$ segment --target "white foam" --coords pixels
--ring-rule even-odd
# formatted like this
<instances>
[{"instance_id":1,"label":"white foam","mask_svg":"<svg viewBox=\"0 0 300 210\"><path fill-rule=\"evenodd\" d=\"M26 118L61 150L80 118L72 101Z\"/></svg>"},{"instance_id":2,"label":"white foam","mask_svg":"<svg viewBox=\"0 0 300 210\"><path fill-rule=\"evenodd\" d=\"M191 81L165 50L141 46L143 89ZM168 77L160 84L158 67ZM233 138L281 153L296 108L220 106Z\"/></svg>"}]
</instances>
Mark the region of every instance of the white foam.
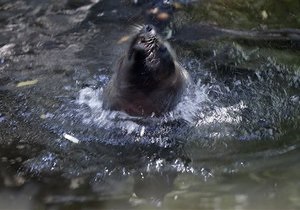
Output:
<instances>
[{"instance_id":1,"label":"white foam","mask_svg":"<svg viewBox=\"0 0 300 210\"><path fill-rule=\"evenodd\" d=\"M210 115L208 112L208 115L198 120L196 126L211 124L229 123L232 124L236 125L240 123L242 121L242 117L241 116L236 113L238 113L242 110L248 107L242 102L244 101L240 101L239 103L232 106L224 107L216 107L214 111Z\"/></svg>"},{"instance_id":2,"label":"white foam","mask_svg":"<svg viewBox=\"0 0 300 210\"><path fill-rule=\"evenodd\" d=\"M231 106L225 107L217 107L209 98L207 93L209 88L200 84L189 87L186 94L183 97L181 101L172 112L166 114L157 121L157 127L161 123L169 121L180 120L184 120L192 126L202 128L207 130L210 137L220 137L226 135L227 131L224 125L229 124L235 126L242 122L242 118L241 111L246 108L246 106L243 101ZM128 134L136 134L142 137L142 136L147 135L147 126L138 123L137 120L142 118L138 117L133 117L123 112L104 110L102 107L103 101L102 99L103 89L94 89L87 87L79 91L79 96L76 104L88 106L88 110L83 108L80 112L83 122L87 124L93 124L106 129L119 128ZM205 108L210 107L209 112ZM208 126L214 129L208 129Z\"/></svg>"},{"instance_id":3,"label":"white foam","mask_svg":"<svg viewBox=\"0 0 300 210\"><path fill-rule=\"evenodd\" d=\"M193 86L195 87L191 87L187 90L188 94L184 95L182 99L176 107L173 113L175 119L183 119L188 122L192 124L198 123L197 122L196 116L197 117L199 112L201 112L203 105L202 107L203 102L207 101L208 99L205 86L197 85Z\"/></svg>"},{"instance_id":4,"label":"white foam","mask_svg":"<svg viewBox=\"0 0 300 210\"><path fill-rule=\"evenodd\" d=\"M83 122L87 124L91 123L96 125L107 129L114 128L119 128L130 134L134 132L139 133L143 127L132 121L134 119L137 117L132 117L123 112L104 110L102 107L103 101L102 99L103 89L93 89L88 87L80 90L78 99L77 100L77 104L82 105L87 105L90 109L88 113L84 110L81 111Z\"/></svg>"}]
</instances>

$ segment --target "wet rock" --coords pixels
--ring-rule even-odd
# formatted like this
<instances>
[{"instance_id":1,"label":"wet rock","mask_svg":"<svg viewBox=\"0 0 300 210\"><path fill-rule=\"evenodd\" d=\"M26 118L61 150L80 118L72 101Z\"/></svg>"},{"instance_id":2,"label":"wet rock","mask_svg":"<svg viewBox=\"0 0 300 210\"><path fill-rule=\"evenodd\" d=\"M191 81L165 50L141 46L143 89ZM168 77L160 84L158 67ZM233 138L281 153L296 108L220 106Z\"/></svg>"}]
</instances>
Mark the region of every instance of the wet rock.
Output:
<instances>
[{"instance_id":1,"label":"wet rock","mask_svg":"<svg viewBox=\"0 0 300 210\"><path fill-rule=\"evenodd\" d=\"M44 29L50 30L52 34L55 34L62 33L69 30L73 28L79 23L80 23L80 18L78 21L74 21L73 17L72 19L67 16L63 15L59 15L51 14L53 15L49 15L41 17L36 20L36 23Z\"/></svg>"},{"instance_id":2,"label":"wet rock","mask_svg":"<svg viewBox=\"0 0 300 210\"><path fill-rule=\"evenodd\" d=\"M8 84L10 81L11 83L11 81L10 77L6 76L0 76L0 86ZM1 118L1 113L0 116Z\"/></svg>"},{"instance_id":3,"label":"wet rock","mask_svg":"<svg viewBox=\"0 0 300 210\"><path fill-rule=\"evenodd\" d=\"M58 68L54 68L53 71L55 74L63 74L67 72L67 70L66 69Z\"/></svg>"},{"instance_id":4,"label":"wet rock","mask_svg":"<svg viewBox=\"0 0 300 210\"><path fill-rule=\"evenodd\" d=\"M61 158L57 156L58 155L46 151L44 154L40 154L41 159L36 159L28 160L25 162L24 163L25 168L23 169L28 170L33 174L39 175L40 174L49 174L49 172L52 174L54 174L58 172L60 167L61 167L61 162L62 162Z\"/></svg>"},{"instance_id":5,"label":"wet rock","mask_svg":"<svg viewBox=\"0 0 300 210\"><path fill-rule=\"evenodd\" d=\"M286 1L275 4L276 1L262 1L259 3L252 1L247 4L246 5L244 1L240 0L228 3L227 1L221 0L215 0L210 2L206 1L201 1L193 7L188 10L192 18L195 22L199 22L203 21L212 23L221 26L231 28L250 29L257 28L255 29L268 28L298 28L300 19L299 18L299 12L300 5L298 1ZM271 15L257 15L260 14L264 14L263 10L268 14L273 14Z\"/></svg>"},{"instance_id":6,"label":"wet rock","mask_svg":"<svg viewBox=\"0 0 300 210\"><path fill-rule=\"evenodd\" d=\"M13 43L9 43L11 44L7 44L1 47L0 50L0 58L7 58L14 54L14 47L17 46Z\"/></svg>"},{"instance_id":7,"label":"wet rock","mask_svg":"<svg viewBox=\"0 0 300 210\"><path fill-rule=\"evenodd\" d=\"M1 31L0 36L0 46L2 46L6 44L7 43L9 43L10 37L7 35L8 34L0 30Z\"/></svg>"},{"instance_id":8,"label":"wet rock","mask_svg":"<svg viewBox=\"0 0 300 210\"><path fill-rule=\"evenodd\" d=\"M9 0L3 0L0 2L0 6L2 6L7 3L11 1Z\"/></svg>"},{"instance_id":9,"label":"wet rock","mask_svg":"<svg viewBox=\"0 0 300 210\"><path fill-rule=\"evenodd\" d=\"M0 10L1 11L0 16L0 24L4 24L8 22L6 21L11 17L11 13L7 11L2 11Z\"/></svg>"},{"instance_id":10,"label":"wet rock","mask_svg":"<svg viewBox=\"0 0 300 210\"><path fill-rule=\"evenodd\" d=\"M70 9L76 9L83 6L91 4L93 2L90 0L68 0L66 4L66 7Z\"/></svg>"},{"instance_id":11,"label":"wet rock","mask_svg":"<svg viewBox=\"0 0 300 210\"><path fill-rule=\"evenodd\" d=\"M135 24L139 23L142 19L141 13L143 8L139 7L133 7L133 6L130 2L122 1L99 1L99 2L92 6L92 7L89 11L89 13L83 24L85 24L85 25L89 23L100 24L104 22L110 21L111 22L125 22Z\"/></svg>"},{"instance_id":12,"label":"wet rock","mask_svg":"<svg viewBox=\"0 0 300 210\"><path fill-rule=\"evenodd\" d=\"M39 47L43 49L44 50L50 50L59 48L62 43L56 41L48 40L47 41L43 41L39 43Z\"/></svg>"}]
</instances>

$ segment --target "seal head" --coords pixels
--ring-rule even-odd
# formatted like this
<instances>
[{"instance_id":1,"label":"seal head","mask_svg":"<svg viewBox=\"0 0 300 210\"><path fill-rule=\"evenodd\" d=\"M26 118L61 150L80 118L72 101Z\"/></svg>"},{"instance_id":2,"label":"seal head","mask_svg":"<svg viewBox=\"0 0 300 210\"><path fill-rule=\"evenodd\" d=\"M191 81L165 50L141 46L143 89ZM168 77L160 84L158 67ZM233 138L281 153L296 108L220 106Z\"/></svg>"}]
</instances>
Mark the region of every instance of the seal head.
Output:
<instances>
[{"instance_id":1,"label":"seal head","mask_svg":"<svg viewBox=\"0 0 300 210\"><path fill-rule=\"evenodd\" d=\"M124 111L131 115L135 115L142 116L155 114L157 115L171 110L177 103L188 80L188 74L176 61L175 55L169 44L162 39L157 33L152 25L144 25L133 38L129 47L128 53L120 59L119 63L116 65L114 74L112 78L104 92L103 107L107 109L118 110Z\"/></svg>"},{"instance_id":2,"label":"seal head","mask_svg":"<svg viewBox=\"0 0 300 210\"><path fill-rule=\"evenodd\" d=\"M145 25L140 31L133 40L129 49L128 60L135 61L131 69L133 74L131 76L130 82L141 88L152 88L155 83L158 83L172 74L175 70L174 56L172 55L172 51L168 45L162 39L156 32L154 27L150 25Z\"/></svg>"}]
</instances>

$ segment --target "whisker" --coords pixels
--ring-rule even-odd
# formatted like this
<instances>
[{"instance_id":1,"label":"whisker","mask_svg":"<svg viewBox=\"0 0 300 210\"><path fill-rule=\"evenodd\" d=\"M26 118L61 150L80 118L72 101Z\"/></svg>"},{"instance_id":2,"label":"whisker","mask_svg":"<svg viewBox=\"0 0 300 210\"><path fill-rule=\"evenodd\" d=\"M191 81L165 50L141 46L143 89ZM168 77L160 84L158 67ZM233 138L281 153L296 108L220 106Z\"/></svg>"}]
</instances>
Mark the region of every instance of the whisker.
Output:
<instances>
[{"instance_id":1,"label":"whisker","mask_svg":"<svg viewBox=\"0 0 300 210\"><path fill-rule=\"evenodd\" d=\"M131 26L131 30L133 33L137 33L141 31L140 30L145 26L141 24L134 24Z\"/></svg>"}]
</instances>

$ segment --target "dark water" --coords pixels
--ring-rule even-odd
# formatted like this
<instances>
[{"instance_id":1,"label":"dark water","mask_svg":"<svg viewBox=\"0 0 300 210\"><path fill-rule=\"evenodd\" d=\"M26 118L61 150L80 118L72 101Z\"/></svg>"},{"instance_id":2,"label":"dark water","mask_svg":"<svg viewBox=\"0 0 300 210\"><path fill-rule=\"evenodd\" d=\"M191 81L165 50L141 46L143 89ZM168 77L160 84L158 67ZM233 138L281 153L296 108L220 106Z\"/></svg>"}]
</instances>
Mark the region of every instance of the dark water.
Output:
<instances>
[{"instance_id":1,"label":"dark water","mask_svg":"<svg viewBox=\"0 0 300 210\"><path fill-rule=\"evenodd\" d=\"M224 7L225 1L177 1L175 9L156 1L152 5L147 1L138 1L138 5L130 1L38 1L32 0L2 1L0 3L0 193L0 209L187 209L300 209L300 172L299 158L300 136L300 73L299 53L300 47L299 15L293 11L299 4L290 2L293 6L283 7L289 16L289 25L279 22L282 12L267 3L241 5L239 0ZM128 44L125 40L133 32L133 24L153 23L163 35L168 37L177 54L179 62L189 71L194 81L175 110L160 117L141 118L128 116L124 113L102 110L102 91L111 76L111 67L126 50ZM157 7L170 15L170 20L162 21L149 16L147 11ZM245 8L244 16L238 13L240 21L229 24L231 15ZM258 11L259 17L252 18L254 12L248 15L249 10Z\"/></svg>"}]
</instances>

